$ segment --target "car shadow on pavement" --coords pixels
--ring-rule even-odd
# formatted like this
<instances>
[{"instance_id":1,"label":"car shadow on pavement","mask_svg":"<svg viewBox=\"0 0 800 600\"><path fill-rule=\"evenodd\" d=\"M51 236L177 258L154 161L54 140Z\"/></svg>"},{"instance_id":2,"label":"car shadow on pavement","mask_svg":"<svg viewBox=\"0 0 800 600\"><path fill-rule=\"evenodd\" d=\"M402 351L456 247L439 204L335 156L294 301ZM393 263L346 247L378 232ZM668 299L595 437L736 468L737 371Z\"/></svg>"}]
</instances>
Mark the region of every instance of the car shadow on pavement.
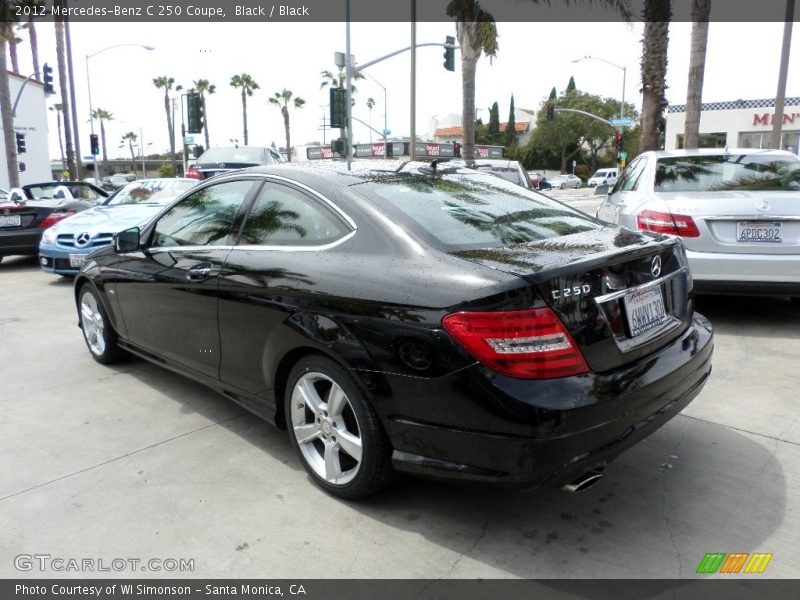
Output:
<instances>
[{"instance_id":1,"label":"car shadow on pavement","mask_svg":"<svg viewBox=\"0 0 800 600\"><path fill-rule=\"evenodd\" d=\"M787 297L765 297L714 295L697 295L696 300L696 309L710 319L716 331L734 335L769 335L777 333L781 337L800 339L800 304L795 304Z\"/></svg>"},{"instance_id":2,"label":"car shadow on pavement","mask_svg":"<svg viewBox=\"0 0 800 600\"><path fill-rule=\"evenodd\" d=\"M36 256L5 256L0 263L0 273L14 271L31 270L39 270L38 260Z\"/></svg>"}]
</instances>

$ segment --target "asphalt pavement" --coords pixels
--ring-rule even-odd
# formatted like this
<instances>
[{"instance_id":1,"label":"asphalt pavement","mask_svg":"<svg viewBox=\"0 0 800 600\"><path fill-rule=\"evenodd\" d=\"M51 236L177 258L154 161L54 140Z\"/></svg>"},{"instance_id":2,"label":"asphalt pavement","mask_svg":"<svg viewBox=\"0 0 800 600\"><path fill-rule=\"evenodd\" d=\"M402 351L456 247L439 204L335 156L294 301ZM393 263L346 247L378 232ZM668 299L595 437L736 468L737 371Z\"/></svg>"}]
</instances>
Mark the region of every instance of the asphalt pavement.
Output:
<instances>
[{"instance_id":1,"label":"asphalt pavement","mask_svg":"<svg viewBox=\"0 0 800 600\"><path fill-rule=\"evenodd\" d=\"M579 495L551 489L530 492L403 478L382 493L358 503L336 500L312 486L286 436L215 393L176 374L137 359L111 368L92 361L77 326L71 281L40 272L35 259L13 258L0 262L0 374L0 577L105 577L538 578L661 578L734 577L694 573L707 552L766 552L774 555L762 577L800 578L796 554L800 531L800 399L797 388L797 367L800 362L800 317L787 299L701 297L697 306L715 325L716 343L713 374L702 393L683 413L613 463L601 483ZM79 560L193 559L193 571L175 572L132 569L100 573L18 569L20 554ZM567 202L588 202L589 198L563 192Z\"/></svg>"}]
</instances>

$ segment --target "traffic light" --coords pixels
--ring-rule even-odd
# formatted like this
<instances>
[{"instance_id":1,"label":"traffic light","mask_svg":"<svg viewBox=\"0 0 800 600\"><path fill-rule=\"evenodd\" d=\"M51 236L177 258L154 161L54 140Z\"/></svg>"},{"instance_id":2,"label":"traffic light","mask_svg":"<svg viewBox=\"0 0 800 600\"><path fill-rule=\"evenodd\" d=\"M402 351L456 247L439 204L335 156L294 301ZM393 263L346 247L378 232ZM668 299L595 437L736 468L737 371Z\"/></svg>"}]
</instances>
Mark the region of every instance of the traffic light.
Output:
<instances>
[{"instance_id":1,"label":"traffic light","mask_svg":"<svg viewBox=\"0 0 800 600\"><path fill-rule=\"evenodd\" d=\"M624 147L624 138L622 133L617 133L614 137L615 147L617 151L618 152L622 151Z\"/></svg>"},{"instance_id":2,"label":"traffic light","mask_svg":"<svg viewBox=\"0 0 800 600\"><path fill-rule=\"evenodd\" d=\"M186 93L187 103L187 109L188 133L194 134L202 132L204 125L204 116L203 103L200 94L194 91Z\"/></svg>"},{"instance_id":3,"label":"traffic light","mask_svg":"<svg viewBox=\"0 0 800 600\"><path fill-rule=\"evenodd\" d=\"M340 87L335 88L331 87L330 90L329 100L330 104L330 128L345 128L347 123L345 97L345 89Z\"/></svg>"},{"instance_id":4,"label":"traffic light","mask_svg":"<svg viewBox=\"0 0 800 600\"><path fill-rule=\"evenodd\" d=\"M345 155L346 139L342 138L338 138L331 141L331 148L333 152L338 154L341 156Z\"/></svg>"},{"instance_id":5,"label":"traffic light","mask_svg":"<svg viewBox=\"0 0 800 600\"><path fill-rule=\"evenodd\" d=\"M16 132L15 135L16 141L16 145L17 155L21 154L26 153L26 136L22 133Z\"/></svg>"},{"instance_id":6,"label":"traffic light","mask_svg":"<svg viewBox=\"0 0 800 600\"><path fill-rule=\"evenodd\" d=\"M52 76L53 69L46 62L43 67L43 84L45 93L50 94L55 93L53 82L53 74Z\"/></svg>"},{"instance_id":7,"label":"traffic light","mask_svg":"<svg viewBox=\"0 0 800 600\"><path fill-rule=\"evenodd\" d=\"M549 103L546 107L546 120L549 121L553 121L554 119L554 112L555 108L553 104Z\"/></svg>"},{"instance_id":8,"label":"traffic light","mask_svg":"<svg viewBox=\"0 0 800 600\"><path fill-rule=\"evenodd\" d=\"M90 134L90 150L92 155L99 155L100 151L99 138L97 134Z\"/></svg>"},{"instance_id":9,"label":"traffic light","mask_svg":"<svg viewBox=\"0 0 800 600\"><path fill-rule=\"evenodd\" d=\"M455 70L455 38L452 36L447 36L445 44L444 61L443 65L445 69L451 72Z\"/></svg>"}]
</instances>

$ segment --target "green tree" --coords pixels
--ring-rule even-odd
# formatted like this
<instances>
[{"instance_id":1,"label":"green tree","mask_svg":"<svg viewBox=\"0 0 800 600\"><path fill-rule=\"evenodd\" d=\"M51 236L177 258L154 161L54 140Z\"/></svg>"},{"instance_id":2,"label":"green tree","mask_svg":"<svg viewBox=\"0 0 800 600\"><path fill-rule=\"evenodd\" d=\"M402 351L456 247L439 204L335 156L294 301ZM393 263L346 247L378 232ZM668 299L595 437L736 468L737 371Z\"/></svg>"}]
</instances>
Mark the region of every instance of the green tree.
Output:
<instances>
[{"instance_id":1,"label":"green tree","mask_svg":"<svg viewBox=\"0 0 800 600\"><path fill-rule=\"evenodd\" d=\"M305 105L305 100L299 97L295 97L292 91L285 88L280 92L275 92L273 96L269 98L269 102L279 107L283 117L286 141L287 161L291 162L292 156L292 149L290 139L290 129L289 104L292 103L295 109L300 109Z\"/></svg>"},{"instance_id":2,"label":"green tree","mask_svg":"<svg viewBox=\"0 0 800 600\"><path fill-rule=\"evenodd\" d=\"M570 76L566 90L567 92L574 91L576 90L576 86L575 81L573 76Z\"/></svg>"},{"instance_id":3,"label":"green tree","mask_svg":"<svg viewBox=\"0 0 800 600\"><path fill-rule=\"evenodd\" d=\"M641 152L658 149L662 114L665 100L668 39L669 24L672 16L671 0L645 0L643 12L644 28L642 57L641 61L642 99L641 133L639 143Z\"/></svg>"},{"instance_id":4,"label":"green tree","mask_svg":"<svg viewBox=\"0 0 800 600\"><path fill-rule=\"evenodd\" d=\"M102 159L105 164L108 161L107 152L105 122L108 121L113 120L113 114L101 108L93 110L91 118L99 120L100 124L101 137L103 152L103 157Z\"/></svg>"},{"instance_id":5,"label":"green tree","mask_svg":"<svg viewBox=\"0 0 800 600\"><path fill-rule=\"evenodd\" d=\"M132 162L131 163L131 171L135 171L135 155L133 147L134 144L137 140L137 136L134 132L130 131L125 133L122 137L122 141L123 143L127 142L129 147Z\"/></svg>"},{"instance_id":6,"label":"green tree","mask_svg":"<svg viewBox=\"0 0 800 600\"><path fill-rule=\"evenodd\" d=\"M216 90L216 86L212 84L206 79L193 80L194 90L198 92L200 96L200 103L202 107L204 116L204 123L205 145L206 149L210 147L208 121L208 113L206 101L206 94L214 94Z\"/></svg>"},{"instance_id":7,"label":"green tree","mask_svg":"<svg viewBox=\"0 0 800 600\"><path fill-rule=\"evenodd\" d=\"M175 82L175 78L164 76L153 78L154 87L164 90L164 105L167 122L170 150L170 154L171 164L173 172L177 172L175 152L175 134L174 123L172 117L172 108L169 93L173 88ZM176 91L182 90L182 86L179 85L175 87Z\"/></svg>"},{"instance_id":8,"label":"green tree","mask_svg":"<svg viewBox=\"0 0 800 600\"><path fill-rule=\"evenodd\" d=\"M28 9L28 15L26 15L26 22L21 26L28 31L28 35L34 73L37 80L41 79L38 51L38 36L34 20L36 16L42 14L42 10L45 6L44 0L20 0L16 4Z\"/></svg>"},{"instance_id":9,"label":"green tree","mask_svg":"<svg viewBox=\"0 0 800 600\"><path fill-rule=\"evenodd\" d=\"M371 97L369 97L366 102L366 107L367 105L369 115L368 119L368 123L370 127L370 143L372 143L371 114L372 110L376 104L375 100Z\"/></svg>"},{"instance_id":10,"label":"green tree","mask_svg":"<svg viewBox=\"0 0 800 600\"><path fill-rule=\"evenodd\" d=\"M689 149L697 148L698 144L703 85L711 4L711 0L693 0L692 9L692 27L690 57L690 66L687 89L687 98L685 118L684 141L684 148Z\"/></svg>"},{"instance_id":11,"label":"green tree","mask_svg":"<svg viewBox=\"0 0 800 600\"><path fill-rule=\"evenodd\" d=\"M247 73L241 73L232 77L230 83L232 87L241 89L242 110L243 122L243 144L248 146L247 113L247 97L252 97L254 91L260 88L259 84Z\"/></svg>"},{"instance_id":12,"label":"green tree","mask_svg":"<svg viewBox=\"0 0 800 600\"><path fill-rule=\"evenodd\" d=\"M551 100L556 100L557 98L557 91L555 86L553 86L550 93L549 98Z\"/></svg>"},{"instance_id":13,"label":"green tree","mask_svg":"<svg viewBox=\"0 0 800 600\"><path fill-rule=\"evenodd\" d=\"M321 71L321 75L322 79L320 89L327 86L338 88L344 88L346 83L346 76L344 67L339 67L336 73L326 70ZM350 89L351 101L357 90L356 86L352 82L358 80L362 80L366 78L360 71L356 71L351 77L351 88Z\"/></svg>"},{"instance_id":14,"label":"green tree","mask_svg":"<svg viewBox=\"0 0 800 600\"><path fill-rule=\"evenodd\" d=\"M516 130L514 97L512 93L510 104L509 118L507 124L504 137L504 145L507 147L511 147L517 144Z\"/></svg>"},{"instance_id":15,"label":"green tree","mask_svg":"<svg viewBox=\"0 0 800 600\"><path fill-rule=\"evenodd\" d=\"M488 144L497 144L500 140L501 135L500 132L499 105L495 101L490 108L490 113L488 127Z\"/></svg>"}]
</instances>

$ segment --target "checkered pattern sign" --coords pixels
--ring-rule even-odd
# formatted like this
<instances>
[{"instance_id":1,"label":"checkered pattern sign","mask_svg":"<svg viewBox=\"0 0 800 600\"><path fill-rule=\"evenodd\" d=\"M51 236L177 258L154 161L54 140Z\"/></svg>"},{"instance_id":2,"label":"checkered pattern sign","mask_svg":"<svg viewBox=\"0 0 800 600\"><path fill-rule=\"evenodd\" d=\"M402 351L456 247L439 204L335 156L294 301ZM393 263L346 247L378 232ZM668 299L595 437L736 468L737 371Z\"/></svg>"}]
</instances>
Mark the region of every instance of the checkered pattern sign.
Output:
<instances>
[{"instance_id":1,"label":"checkered pattern sign","mask_svg":"<svg viewBox=\"0 0 800 600\"><path fill-rule=\"evenodd\" d=\"M774 107L775 99L744 100L704 103L700 106L702 111L706 111L721 110ZM682 113L686 111L686 104L681 105L671 105L667 108L669 113ZM785 106L800 106L800 97L791 97L785 99Z\"/></svg>"}]
</instances>

